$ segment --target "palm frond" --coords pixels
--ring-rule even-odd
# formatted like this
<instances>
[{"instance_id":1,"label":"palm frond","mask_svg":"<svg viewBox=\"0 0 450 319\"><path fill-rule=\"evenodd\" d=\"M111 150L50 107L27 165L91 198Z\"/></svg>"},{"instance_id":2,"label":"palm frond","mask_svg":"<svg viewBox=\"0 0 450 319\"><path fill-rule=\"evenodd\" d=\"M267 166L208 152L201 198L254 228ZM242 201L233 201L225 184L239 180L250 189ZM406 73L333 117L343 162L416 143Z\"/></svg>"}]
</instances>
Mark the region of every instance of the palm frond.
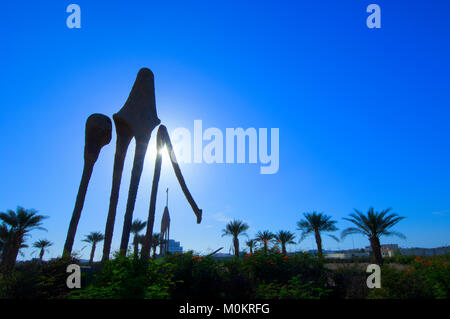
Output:
<instances>
[{"instance_id":1,"label":"palm frond","mask_svg":"<svg viewBox=\"0 0 450 319\"><path fill-rule=\"evenodd\" d=\"M225 236L230 236L237 237L241 235L247 235L245 232L249 227L246 223L240 220L233 220L226 225L225 229L222 230L222 237Z\"/></svg>"},{"instance_id":2,"label":"palm frond","mask_svg":"<svg viewBox=\"0 0 450 319\"><path fill-rule=\"evenodd\" d=\"M376 212L371 206L365 215L359 211L354 209L355 213L349 214L350 218L345 218L343 219L352 222L356 227L351 227L344 230L341 235L342 239L350 234L354 234L359 233L364 235L370 238L377 238L382 235L391 236L391 235L398 236L402 238L405 236L401 234L390 230L389 229L405 218L394 213L390 213L392 209L388 208L380 212Z\"/></svg>"}]
</instances>

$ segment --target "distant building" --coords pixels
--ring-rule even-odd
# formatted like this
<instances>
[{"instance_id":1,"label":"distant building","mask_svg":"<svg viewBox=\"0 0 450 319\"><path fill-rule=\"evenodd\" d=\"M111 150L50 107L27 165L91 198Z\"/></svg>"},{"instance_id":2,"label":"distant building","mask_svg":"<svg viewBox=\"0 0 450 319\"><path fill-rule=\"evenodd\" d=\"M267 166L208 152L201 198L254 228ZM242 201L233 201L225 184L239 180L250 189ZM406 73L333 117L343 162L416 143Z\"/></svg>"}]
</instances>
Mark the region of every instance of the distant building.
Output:
<instances>
[{"instance_id":1,"label":"distant building","mask_svg":"<svg viewBox=\"0 0 450 319\"><path fill-rule=\"evenodd\" d=\"M450 246L439 247L435 248L401 248L396 244L388 244L384 245L381 245L381 249L382 257L393 257L396 253L400 255L405 255L426 256L433 256L442 255L450 253ZM371 252L372 250L370 246L367 246L365 250Z\"/></svg>"},{"instance_id":2,"label":"distant building","mask_svg":"<svg viewBox=\"0 0 450 319\"><path fill-rule=\"evenodd\" d=\"M341 259L347 259L365 257L369 256L370 254L369 252L363 249L357 249L359 250L354 250L333 251L331 251L325 252L324 256L326 257L324 258Z\"/></svg>"},{"instance_id":3,"label":"distant building","mask_svg":"<svg viewBox=\"0 0 450 319\"><path fill-rule=\"evenodd\" d=\"M175 252L181 253L183 252L183 248L184 247L180 246L180 242L178 241L172 240L174 239L169 239L168 247L168 251L172 253L177 253Z\"/></svg>"},{"instance_id":4,"label":"distant building","mask_svg":"<svg viewBox=\"0 0 450 319\"><path fill-rule=\"evenodd\" d=\"M398 244L383 244L385 245L381 245L381 251L382 257L392 257L394 256L394 252L399 250ZM371 246L367 246L365 250L371 252L372 250Z\"/></svg>"},{"instance_id":5,"label":"distant building","mask_svg":"<svg viewBox=\"0 0 450 319\"><path fill-rule=\"evenodd\" d=\"M426 256L433 256L449 254L450 252L450 246L443 246L445 247L429 248L400 248L400 254L403 255L407 255Z\"/></svg>"},{"instance_id":6,"label":"distant building","mask_svg":"<svg viewBox=\"0 0 450 319\"><path fill-rule=\"evenodd\" d=\"M399 248L397 244L387 244L385 245L381 245L381 251L382 257L393 257L396 250L397 252Z\"/></svg>"}]
</instances>

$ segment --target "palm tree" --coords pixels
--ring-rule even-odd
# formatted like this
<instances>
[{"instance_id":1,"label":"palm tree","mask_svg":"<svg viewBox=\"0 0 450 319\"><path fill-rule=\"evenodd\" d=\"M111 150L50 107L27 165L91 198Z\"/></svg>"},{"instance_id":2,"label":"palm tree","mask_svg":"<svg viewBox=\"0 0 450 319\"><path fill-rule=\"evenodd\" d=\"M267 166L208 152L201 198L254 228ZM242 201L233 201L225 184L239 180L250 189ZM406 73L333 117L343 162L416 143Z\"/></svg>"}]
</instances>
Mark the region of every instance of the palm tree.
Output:
<instances>
[{"instance_id":1,"label":"palm tree","mask_svg":"<svg viewBox=\"0 0 450 319\"><path fill-rule=\"evenodd\" d=\"M263 244L264 248L264 252L266 253L268 249L268 245L274 238L274 234L267 230L263 231L259 231L256 235L256 241L260 242Z\"/></svg>"},{"instance_id":2,"label":"palm tree","mask_svg":"<svg viewBox=\"0 0 450 319\"><path fill-rule=\"evenodd\" d=\"M319 213L315 212L309 213L304 213L305 218L307 218L297 222L297 229L302 231L301 240L303 240L308 234L314 233L317 246L318 250L318 254L319 258L323 258L321 232L331 232L339 230L335 227L336 221L331 220L331 216L326 215L323 213ZM330 234L326 234L330 237L337 241L340 239Z\"/></svg>"},{"instance_id":3,"label":"palm tree","mask_svg":"<svg viewBox=\"0 0 450 319\"><path fill-rule=\"evenodd\" d=\"M162 234L158 233L153 233L152 236L151 246L153 251L153 258L156 258L156 253L157 247L162 245L164 241L163 236Z\"/></svg>"},{"instance_id":4,"label":"palm tree","mask_svg":"<svg viewBox=\"0 0 450 319\"><path fill-rule=\"evenodd\" d=\"M285 256L287 254L286 247L287 244L295 244L294 240L296 235L289 231L285 231L281 230L275 235L275 239L279 242L281 243L282 248L282 252Z\"/></svg>"},{"instance_id":5,"label":"palm tree","mask_svg":"<svg viewBox=\"0 0 450 319\"><path fill-rule=\"evenodd\" d=\"M139 243L138 238L139 232L140 232L145 228L147 223L138 219L137 219L133 221L130 231L133 233L134 237L133 241L134 249L134 255L137 256L138 254L138 247Z\"/></svg>"},{"instance_id":6,"label":"palm tree","mask_svg":"<svg viewBox=\"0 0 450 319\"><path fill-rule=\"evenodd\" d=\"M85 242L92 244L91 252L90 257L89 264L92 264L94 257L96 247L97 243L103 241L104 239L104 235L100 232L91 232L90 234L85 236L86 238L82 241Z\"/></svg>"},{"instance_id":7,"label":"palm tree","mask_svg":"<svg viewBox=\"0 0 450 319\"><path fill-rule=\"evenodd\" d=\"M3 236L6 232L7 241L3 243L2 254L2 268L7 271L11 270L15 266L16 260L21 248L26 247L25 243L25 239L32 230L40 229L38 230L46 230L45 228L41 227L43 218L44 219L48 217L36 214L39 212L33 209L25 209L19 206L17 206L16 211L10 210L0 213L0 220L3 224L2 228Z\"/></svg>"},{"instance_id":8,"label":"palm tree","mask_svg":"<svg viewBox=\"0 0 450 319\"><path fill-rule=\"evenodd\" d=\"M13 231L9 228L8 228L6 224L2 223L1 225L0 223L0 265L3 265L3 262L7 260L9 251L9 249L12 245Z\"/></svg>"},{"instance_id":9,"label":"palm tree","mask_svg":"<svg viewBox=\"0 0 450 319\"><path fill-rule=\"evenodd\" d=\"M256 240L254 239L250 239L252 240L248 240L246 243L246 244L249 248L250 250L250 254L253 254L253 248L254 248L256 244Z\"/></svg>"},{"instance_id":10,"label":"palm tree","mask_svg":"<svg viewBox=\"0 0 450 319\"><path fill-rule=\"evenodd\" d=\"M233 220L226 225L225 229L222 230L222 237L225 236L233 236L234 253L236 257L239 257L239 241L238 236L242 235L246 235L245 232L249 227L247 224L242 221L238 220Z\"/></svg>"},{"instance_id":11,"label":"palm tree","mask_svg":"<svg viewBox=\"0 0 450 319\"><path fill-rule=\"evenodd\" d=\"M394 213L388 214L391 210L391 207L380 212L375 212L371 206L366 215L355 209L355 213L350 214L350 218L343 218L346 220L351 222L357 226L355 227L350 227L344 230L341 235L341 238L345 238L347 235L354 234L362 234L368 237L373 251L376 263L380 265L383 264L383 259L381 253L381 247L379 238L381 235L390 236L396 236L405 239L406 237L401 233L388 230L405 217L401 217Z\"/></svg>"},{"instance_id":12,"label":"palm tree","mask_svg":"<svg viewBox=\"0 0 450 319\"><path fill-rule=\"evenodd\" d=\"M35 248L41 249L40 250L39 258L41 262L42 261L44 254L45 250L49 247L53 245L53 243L45 239L43 239L36 241L33 245L34 249Z\"/></svg>"}]
</instances>

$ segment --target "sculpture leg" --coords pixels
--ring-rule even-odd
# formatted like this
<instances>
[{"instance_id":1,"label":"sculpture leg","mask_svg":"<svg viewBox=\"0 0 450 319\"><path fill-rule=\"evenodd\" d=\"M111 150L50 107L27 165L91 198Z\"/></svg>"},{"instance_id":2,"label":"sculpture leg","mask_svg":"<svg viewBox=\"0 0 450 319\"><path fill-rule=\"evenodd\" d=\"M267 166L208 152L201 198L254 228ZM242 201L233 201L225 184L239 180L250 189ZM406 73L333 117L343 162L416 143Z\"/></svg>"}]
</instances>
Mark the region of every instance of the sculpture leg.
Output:
<instances>
[{"instance_id":1,"label":"sculpture leg","mask_svg":"<svg viewBox=\"0 0 450 319\"><path fill-rule=\"evenodd\" d=\"M161 165L162 158L160 150L166 145L170 154L172 165L179 183L197 218L197 223L200 223L202 218L202 210L198 208L187 187L178 164L176 159L170 139L168 134L167 129L164 125L160 125L157 134L157 155L155 165L150 204L148 221L147 222L147 229L144 244L142 250L142 257L145 259L149 257L154 223L157 189L160 177Z\"/></svg>"},{"instance_id":2,"label":"sculpture leg","mask_svg":"<svg viewBox=\"0 0 450 319\"><path fill-rule=\"evenodd\" d=\"M117 134L116 149L114 163L113 176L109 207L106 225L105 230L105 237L104 241L102 261L105 261L109 259L114 228L115 219L121 181L125 157L127 152L128 146L130 142L132 137L131 133L130 133L116 125Z\"/></svg>"},{"instance_id":3,"label":"sculpture leg","mask_svg":"<svg viewBox=\"0 0 450 319\"><path fill-rule=\"evenodd\" d=\"M176 176L180 185L185 196L192 208L194 212L197 217L197 223L200 223L202 218L202 210L198 208L189 190L186 185L185 181L180 168L177 162L173 148L167 129L164 125L160 125L158 132L158 134L161 129L161 136L166 146L171 158L171 162Z\"/></svg>"},{"instance_id":4,"label":"sculpture leg","mask_svg":"<svg viewBox=\"0 0 450 319\"><path fill-rule=\"evenodd\" d=\"M153 230L155 215L156 200L158 185L160 177L162 160L162 156L159 151L160 147L159 138L160 134L158 129L157 138L157 154L155 164L150 203L147 225L146 233L144 243L142 249L141 255L143 259L148 259L150 254L150 250L152 242ZM160 253L161 251L161 245L160 246Z\"/></svg>"},{"instance_id":5,"label":"sculpture leg","mask_svg":"<svg viewBox=\"0 0 450 319\"><path fill-rule=\"evenodd\" d=\"M63 256L70 256L71 254L77 228L83 207L88 186L92 173L94 165L97 160L102 147L108 144L111 140L112 122L106 115L95 113L90 115L86 121L85 130L84 164L83 171L74 209L70 223L63 251Z\"/></svg>"},{"instance_id":6,"label":"sculpture leg","mask_svg":"<svg viewBox=\"0 0 450 319\"><path fill-rule=\"evenodd\" d=\"M77 228L80 218L83 207L88 186L92 173L95 162L90 160L84 160L84 166L82 176L78 192L74 209L70 223L68 232L64 247L63 256L66 257L71 255L75 236Z\"/></svg>"},{"instance_id":7,"label":"sculpture leg","mask_svg":"<svg viewBox=\"0 0 450 319\"><path fill-rule=\"evenodd\" d=\"M130 233L134 208L140 179L142 172L145 156L148 144L148 140L147 142L136 140L136 145L135 154L130 184L125 215L121 242L120 248L120 252L123 256L126 254L128 247Z\"/></svg>"}]
</instances>

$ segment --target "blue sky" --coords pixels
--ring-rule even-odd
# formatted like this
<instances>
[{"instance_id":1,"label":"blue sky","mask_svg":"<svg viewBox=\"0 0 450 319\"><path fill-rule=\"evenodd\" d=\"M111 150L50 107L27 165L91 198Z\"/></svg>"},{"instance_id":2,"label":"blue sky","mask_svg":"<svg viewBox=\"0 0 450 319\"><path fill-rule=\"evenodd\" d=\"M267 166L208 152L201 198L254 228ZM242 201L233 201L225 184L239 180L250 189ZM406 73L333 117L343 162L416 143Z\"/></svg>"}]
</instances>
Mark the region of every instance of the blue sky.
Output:
<instances>
[{"instance_id":1,"label":"blue sky","mask_svg":"<svg viewBox=\"0 0 450 319\"><path fill-rule=\"evenodd\" d=\"M155 228L157 232L165 200L164 189L170 187L171 234L184 248L204 252L224 246L227 252L232 239L220 236L226 221L236 218L250 223L249 237L259 230L294 230L303 212L317 210L333 216L341 230L350 225L343 220L354 208L365 211L372 205L378 210L390 207L405 219L395 229L407 235L407 240L384 238L381 243L397 243L405 247L435 247L449 244L450 210L450 131L448 124L450 113L450 33L448 1L420 1L205 1L75 1L81 8L82 28L78 30L66 28L66 3L62 1L3 1L0 22L0 134L0 211L21 206L35 209L49 217L44 223L49 232L34 231L28 243L44 237L54 242L49 257L61 254L82 171L85 120L92 113L103 113L111 117L125 102L138 70L147 66L154 71L158 116L171 132L176 127L192 128L194 119L202 119L204 127L280 128L280 169L276 175L259 175L259 164L182 164L182 171L197 203L204 211L203 223L198 226L167 162L163 165ZM91 180L74 247L78 251L84 247L80 240L91 231L104 231L110 191L115 142L114 133L112 142L102 150ZM147 220L155 148L149 147L133 217ZM134 145L130 146L124 170L112 249L119 247ZM324 236L324 249L366 247L369 241L359 235L337 243ZM381 6L382 29L367 29L365 22L367 5L374 2ZM310 237L292 249L311 249L315 245ZM87 258L89 248L80 251ZM34 251L27 249L24 259Z\"/></svg>"}]
</instances>

